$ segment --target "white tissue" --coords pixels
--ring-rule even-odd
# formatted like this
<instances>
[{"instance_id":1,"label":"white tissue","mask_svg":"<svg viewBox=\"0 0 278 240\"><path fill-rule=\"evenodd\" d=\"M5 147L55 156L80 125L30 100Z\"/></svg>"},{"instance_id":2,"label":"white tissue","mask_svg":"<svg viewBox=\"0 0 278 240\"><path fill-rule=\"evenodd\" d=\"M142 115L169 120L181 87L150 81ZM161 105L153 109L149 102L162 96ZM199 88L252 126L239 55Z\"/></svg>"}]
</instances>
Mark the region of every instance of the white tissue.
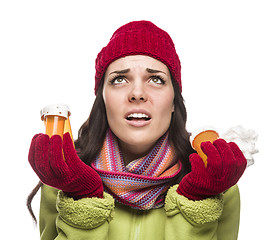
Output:
<instances>
[{"instance_id":1,"label":"white tissue","mask_svg":"<svg viewBox=\"0 0 278 240\"><path fill-rule=\"evenodd\" d=\"M225 139L228 142L235 142L241 150L247 160L247 167L254 164L254 160L253 156L254 154L259 152L255 145L258 137L258 135L255 131L250 129L248 130L245 129L241 126L239 125L231 128L223 134L222 133L221 138Z\"/></svg>"}]
</instances>

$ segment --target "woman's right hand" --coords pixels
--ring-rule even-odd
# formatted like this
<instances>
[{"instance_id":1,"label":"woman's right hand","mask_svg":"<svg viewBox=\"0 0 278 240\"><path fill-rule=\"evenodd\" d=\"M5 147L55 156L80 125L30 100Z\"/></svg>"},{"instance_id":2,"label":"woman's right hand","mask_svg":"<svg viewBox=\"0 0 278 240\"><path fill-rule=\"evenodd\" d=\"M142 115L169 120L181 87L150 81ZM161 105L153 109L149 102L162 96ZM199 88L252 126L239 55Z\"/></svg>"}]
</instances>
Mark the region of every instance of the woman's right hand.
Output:
<instances>
[{"instance_id":1,"label":"woman's right hand","mask_svg":"<svg viewBox=\"0 0 278 240\"><path fill-rule=\"evenodd\" d=\"M192 168L191 172L184 176L179 185L177 192L191 200L200 200L220 194L236 184L246 169L247 163L246 159L237 145L232 142L228 143L222 139L218 139L213 142L203 142L201 145L202 150L207 156L207 168L205 165L201 157L196 153L190 154L190 161Z\"/></svg>"},{"instance_id":2,"label":"woman's right hand","mask_svg":"<svg viewBox=\"0 0 278 240\"><path fill-rule=\"evenodd\" d=\"M84 163L77 155L75 150L69 132L63 135L63 141L60 135L54 135L50 139L48 135L42 134L38 134L33 137L30 148L28 159L33 169L44 184L48 185L61 190L70 197L77 199L88 197L96 197L103 198L103 185L100 177L94 169Z\"/></svg>"}]
</instances>

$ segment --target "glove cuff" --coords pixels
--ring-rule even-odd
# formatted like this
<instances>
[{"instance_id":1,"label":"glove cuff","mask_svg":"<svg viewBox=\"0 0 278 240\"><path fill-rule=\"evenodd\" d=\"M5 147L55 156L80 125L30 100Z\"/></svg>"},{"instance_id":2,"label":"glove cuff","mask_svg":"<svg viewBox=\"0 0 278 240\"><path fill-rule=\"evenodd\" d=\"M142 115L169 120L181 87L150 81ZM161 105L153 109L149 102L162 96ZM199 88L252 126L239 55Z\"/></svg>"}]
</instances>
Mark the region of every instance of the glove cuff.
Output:
<instances>
[{"instance_id":1,"label":"glove cuff","mask_svg":"<svg viewBox=\"0 0 278 240\"><path fill-rule=\"evenodd\" d=\"M104 192L104 198L84 198L76 201L72 198L70 198L64 194L65 193L59 190L57 200L57 209L61 218L68 224L75 227L83 229L92 229L98 227L107 221L109 222L113 219L114 207L114 200L112 196Z\"/></svg>"},{"instance_id":2,"label":"glove cuff","mask_svg":"<svg viewBox=\"0 0 278 240\"><path fill-rule=\"evenodd\" d=\"M101 183L100 186L93 192L88 191L88 193L84 192L83 191L81 195L80 193L78 194L69 192L65 192L63 193L69 197L73 198L74 200L78 200L84 198L90 198L94 197L99 198L104 198L103 191L103 186Z\"/></svg>"},{"instance_id":3,"label":"glove cuff","mask_svg":"<svg viewBox=\"0 0 278 240\"><path fill-rule=\"evenodd\" d=\"M212 197L208 195L206 196L202 196L195 194L197 195L189 194L185 189L189 187L190 189L191 191L188 192L193 192L192 188L190 188L190 186L183 186L183 184L179 184L179 185L176 191L177 191L178 194L183 196L189 199L190 200L202 200L210 197Z\"/></svg>"},{"instance_id":4,"label":"glove cuff","mask_svg":"<svg viewBox=\"0 0 278 240\"><path fill-rule=\"evenodd\" d=\"M193 201L179 194L178 195L177 184L169 189L165 201L165 208L167 216L172 217L180 213L184 216L183 217L193 224L202 224L214 222L218 220L222 214L224 205L224 195L222 194L199 201Z\"/></svg>"}]
</instances>

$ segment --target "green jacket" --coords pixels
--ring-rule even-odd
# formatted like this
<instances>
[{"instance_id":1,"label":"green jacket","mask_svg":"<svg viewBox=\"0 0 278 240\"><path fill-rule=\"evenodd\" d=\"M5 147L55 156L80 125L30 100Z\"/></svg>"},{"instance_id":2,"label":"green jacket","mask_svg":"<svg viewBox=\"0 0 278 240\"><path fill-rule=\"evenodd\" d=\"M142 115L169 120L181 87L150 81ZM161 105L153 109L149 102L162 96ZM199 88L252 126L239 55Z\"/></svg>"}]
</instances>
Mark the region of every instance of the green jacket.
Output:
<instances>
[{"instance_id":1,"label":"green jacket","mask_svg":"<svg viewBox=\"0 0 278 240\"><path fill-rule=\"evenodd\" d=\"M184 240L188 239L191 240L232 240L237 239L239 225L240 205L239 191L237 185L231 188L223 194L214 197L199 201L192 201L176 193L177 185L169 189L166 198L164 207L158 209L146 210L136 210L115 202L111 195L104 193L104 199L94 198L86 198L78 200L74 200L65 196L62 191L43 185L41 194L40 219L40 231L42 240L60 240L64 239L75 240L95 239L100 240Z\"/></svg>"}]
</instances>

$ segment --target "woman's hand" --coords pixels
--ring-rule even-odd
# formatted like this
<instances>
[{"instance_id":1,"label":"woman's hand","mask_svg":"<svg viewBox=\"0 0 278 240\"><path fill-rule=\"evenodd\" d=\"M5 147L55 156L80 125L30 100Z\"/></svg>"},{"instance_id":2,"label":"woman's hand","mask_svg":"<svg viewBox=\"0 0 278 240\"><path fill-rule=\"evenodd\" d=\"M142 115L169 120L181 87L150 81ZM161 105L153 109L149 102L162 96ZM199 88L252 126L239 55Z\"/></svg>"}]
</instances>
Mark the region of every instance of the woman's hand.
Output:
<instances>
[{"instance_id":1,"label":"woman's hand","mask_svg":"<svg viewBox=\"0 0 278 240\"><path fill-rule=\"evenodd\" d=\"M42 134L35 135L32 140L28 156L29 162L41 181L45 184L61 190L71 197L78 199L88 197L96 197L103 198L103 185L100 176L89 166L80 160L76 153L69 132L63 135L63 139L58 135L54 135L50 139L48 135Z\"/></svg>"},{"instance_id":2,"label":"woman's hand","mask_svg":"<svg viewBox=\"0 0 278 240\"><path fill-rule=\"evenodd\" d=\"M199 200L220 194L231 187L236 184L242 175L246 168L247 162L243 154L236 144L232 142L228 143L222 139L216 139L213 143L207 142L203 142L201 145L202 150L207 156L207 168L199 155L195 153L190 155L190 162L193 170L182 179L177 190L178 193L192 200Z\"/></svg>"}]
</instances>

